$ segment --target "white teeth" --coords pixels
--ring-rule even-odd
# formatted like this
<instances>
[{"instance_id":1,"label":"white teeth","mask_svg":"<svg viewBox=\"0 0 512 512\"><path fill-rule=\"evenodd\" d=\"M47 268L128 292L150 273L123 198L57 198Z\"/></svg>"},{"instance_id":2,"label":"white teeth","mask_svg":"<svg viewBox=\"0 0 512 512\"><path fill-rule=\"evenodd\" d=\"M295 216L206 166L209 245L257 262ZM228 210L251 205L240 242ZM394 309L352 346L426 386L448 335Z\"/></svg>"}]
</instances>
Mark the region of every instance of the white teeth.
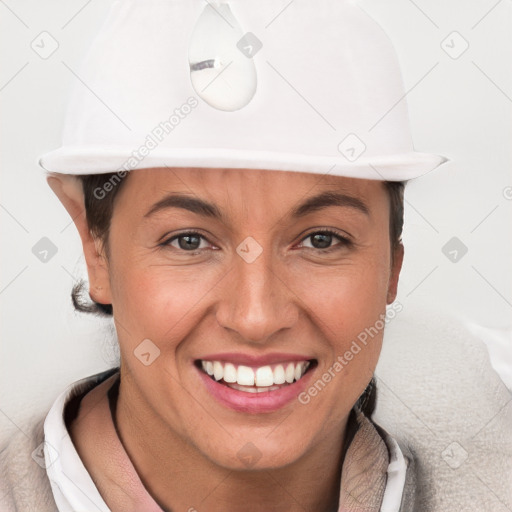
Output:
<instances>
[{"instance_id":1,"label":"white teeth","mask_svg":"<svg viewBox=\"0 0 512 512\"><path fill-rule=\"evenodd\" d=\"M274 370L273 374L273 378L274 384L281 384L285 383L286 379L285 378L285 373L284 368L282 365L278 365Z\"/></svg>"},{"instance_id":2,"label":"white teeth","mask_svg":"<svg viewBox=\"0 0 512 512\"><path fill-rule=\"evenodd\" d=\"M295 375L295 368L293 363L289 363L286 368L285 373L285 379L287 383L293 383L293 382Z\"/></svg>"},{"instance_id":3,"label":"white teeth","mask_svg":"<svg viewBox=\"0 0 512 512\"><path fill-rule=\"evenodd\" d=\"M223 374L224 372L223 367L221 363L217 361L216 360L213 364L213 374L216 381L220 380L223 378Z\"/></svg>"},{"instance_id":4,"label":"white teeth","mask_svg":"<svg viewBox=\"0 0 512 512\"><path fill-rule=\"evenodd\" d=\"M224 374L223 378L225 382L229 383L233 383L237 382L237 371L236 367L232 364L231 363L227 363L224 367Z\"/></svg>"},{"instance_id":5,"label":"white teeth","mask_svg":"<svg viewBox=\"0 0 512 512\"><path fill-rule=\"evenodd\" d=\"M303 373L304 363L302 362L295 366L295 370L294 374L295 380L299 380L301 377Z\"/></svg>"},{"instance_id":6,"label":"white teeth","mask_svg":"<svg viewBox=\"0 0 512 512\"><path fill-rule=\"evenodd\" d=\"M292 362L284 364L279 364L274 367L267 365L254 369L250 367L241 365L237 367L231 363L223 363L219 361L211 361L201 360L201 366L204 372L211 376L217 381L222 380L233 388L238 389L242 385L244 391L248 391L248 387L255 387L250 392L257 392L256 389L261 387L261 391L266 391L275 389L279 389L282 384L291 384L295 381L300 380L310 365L310 361Z\"/></svg>"},{"instance_id":7,"label":"white teeth","mask_svg":"<svg viewBox=\"0 0 512 512\"><path fill-rule=\"evenodd\" d=\"M239 385L252 386L254 385L255 377L253 369L249 367L245 366L239 366L237 374L237 381Z\"/></svg>"},{"instance_id":8,"label":"white teeth","mask_svg":"<svg viewBox=\"0 0 512 512\"><path fill-rule=\"evenodd\" d=\"M273 372L270 366L265 366L257 369L255 379L255 385L264 387L268 386L272 386L274 383L274 379Z\"/></svg>"},{"instance_id":9,"label":"white teeth","mask_svg":"<svg viewBox=\"0 0 512 512\"><path fill-rule=\"evenodd\" d=\"M267 391L271 391L275 390L280 389L280 386L260 387L249 387L241 386L237 384L230 384L229 387L242 391L253 393L259 393Z\"/></svg>"}]
</instances>

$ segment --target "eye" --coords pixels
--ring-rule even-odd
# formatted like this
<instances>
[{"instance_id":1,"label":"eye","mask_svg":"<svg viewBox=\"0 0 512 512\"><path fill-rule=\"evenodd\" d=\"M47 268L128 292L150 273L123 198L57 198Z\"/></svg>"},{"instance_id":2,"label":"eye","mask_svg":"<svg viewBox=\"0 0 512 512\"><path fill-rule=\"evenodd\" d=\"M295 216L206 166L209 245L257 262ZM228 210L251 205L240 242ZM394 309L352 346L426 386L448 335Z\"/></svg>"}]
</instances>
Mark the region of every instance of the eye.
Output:
<instances>
[{"instance_id":1,"label":"eye","mask_svg":"<svg viewBox=\"0 0 512 512\"><path fill-rule=\"evenodd\" d=\"M313 232L306 236L303 240L311 239L311 248L320 250L324 252L328 252L332 250L340 249L352 245L352 241L348 238L332 230L328 229L322 229L324 230ZM333 238L338 240L340 243L332 246Z\"/></svg>"},{"instance_id":2,"label":"eye","mask_svg":"<svg viewBox=\"0 0 512 512\"><path fill-rule=\"evenodd\" d=\"M301 240L311 239L311 248L319 250L323 252L327 252L352 245L352 241L348 238L330 229L325 229L311 233ZM201 240L209 244L208 240L204 236L197 232L185 232L173 236L160 244L164 247L170 246L176 249L188 252L198 251L206 247L201 247ZM338 244L332 245L333 238L339 240Z\"/></svg>"},{"instance_id":3,"label":"eye","mask_svg":"<svg viewBox=\"0 0 512 512\"><path fill-rule=\"evenodd\" d=\"M190 252L199 250L205 248L200 246L201 244L201 240L208 242L206 238L199 233L195 232L185 232L174 236L168 239L160 244L162 246L170 246L176 249L185 251ZM172 243L177 240L177 246Z\"/></svg>"}]
</instances>

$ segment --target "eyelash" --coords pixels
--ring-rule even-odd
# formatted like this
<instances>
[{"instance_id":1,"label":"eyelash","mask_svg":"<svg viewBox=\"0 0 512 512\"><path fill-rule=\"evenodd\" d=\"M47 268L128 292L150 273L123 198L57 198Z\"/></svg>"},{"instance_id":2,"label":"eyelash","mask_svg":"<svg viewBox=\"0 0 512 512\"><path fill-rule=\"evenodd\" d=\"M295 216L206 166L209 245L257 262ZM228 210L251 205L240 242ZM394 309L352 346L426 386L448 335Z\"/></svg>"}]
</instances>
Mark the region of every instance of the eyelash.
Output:
<instances>
[{"instance_id":1,"label":"eyelash","mask_svg":"<svg viewBox=\"0 0 512 512\"><path fill-rule=\"evenodd\" d=\"M341 235L337 232L328 228L323 229L311 232L304 237L301 241L302 242L316 234L328 234L338 239L340 243L324 249L308 248L325 253L329 253L342 247L350 247L354 244L350 239ZM175 235L167 240L158 245L165 247L170 246L171 242L185 236L197 236L207 241L209 240L199 232L189 231ZM197 249L193 251L186 251L182 249L173 248L187 253L196 254L203 249Z\"/></svg>"}]
</instances>

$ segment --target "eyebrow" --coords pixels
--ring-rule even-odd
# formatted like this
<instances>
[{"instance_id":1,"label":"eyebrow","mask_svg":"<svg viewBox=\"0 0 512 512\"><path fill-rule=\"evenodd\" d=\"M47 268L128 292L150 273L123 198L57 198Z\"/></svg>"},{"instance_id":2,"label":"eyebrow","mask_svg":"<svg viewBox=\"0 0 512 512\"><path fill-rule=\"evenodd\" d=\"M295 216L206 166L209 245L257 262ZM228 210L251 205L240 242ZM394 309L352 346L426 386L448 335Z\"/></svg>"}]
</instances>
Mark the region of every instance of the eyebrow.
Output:
<instances>
[{"instance_id":1,"label":"eyebrow","mask_svg":"<svg viewBox=\"0 0 512 512\"><path fill-rule=\"evenodd\" d=\"M159 211L169 208L181 208L206 217L210 217L222 219L223 216L219 209L213 204L197 198L186 195L173 193L166 196L153 205L149 211L144 216L144 218L149 217Z\"/></svg>"},{"instance_id":2,"label":"eyebrow","mask_svg":"<svg viewBox=\"0 0 512 512\"><path fill-rule=\"evenodd\" d=\"M369 208L361 199L346 194L327 191L309 198L293 209L291 214L292 218L304 217L308 214L330 206L347 207L355 209L369 216ZM221 211L213 204L201 199L181 194L172 193L155 203L144 216L144 219L162 210L169 208L179 208L187 210L202 216L220 219L224 219Z\"/></svg>"},{"instance_id":3,"label":"eyebrow","mask_svg":"<svg viewBox=\"0 0 512 512\"><path fill-rule=\"evenodd\" d=\"M360 211L366 215L370 214L368 206L360 199L356 197L341 193L326 191L310 198L295 208L292 212L292 217L297 218L330 206L347 207L355 209Z\"/></svg>"}]
</instances>

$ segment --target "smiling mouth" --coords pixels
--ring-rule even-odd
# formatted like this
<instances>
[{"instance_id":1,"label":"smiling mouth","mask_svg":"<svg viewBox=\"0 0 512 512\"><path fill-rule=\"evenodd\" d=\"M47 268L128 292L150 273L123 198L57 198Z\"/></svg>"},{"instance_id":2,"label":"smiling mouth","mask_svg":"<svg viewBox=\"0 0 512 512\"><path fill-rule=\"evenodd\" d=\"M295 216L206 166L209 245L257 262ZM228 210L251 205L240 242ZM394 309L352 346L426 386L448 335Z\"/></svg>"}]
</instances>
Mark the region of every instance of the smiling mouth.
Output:
<instances>
[{"instance_id":1,"label":"smiling mouth","mask_svg":"<svg viewBox=\"0 0 512 512\"><path fill-rule=\"evenodd\" d=\"M278 390L284 387L289 386L303 378L305 374L318 364L315 359L303 361L293 361L256 367L241 365L237 365L232 363L219 361L201 360L196 361L196 366L213 380L221 384L233 389L250 393L259 393Z\"/></svg>"}]
</instances>

